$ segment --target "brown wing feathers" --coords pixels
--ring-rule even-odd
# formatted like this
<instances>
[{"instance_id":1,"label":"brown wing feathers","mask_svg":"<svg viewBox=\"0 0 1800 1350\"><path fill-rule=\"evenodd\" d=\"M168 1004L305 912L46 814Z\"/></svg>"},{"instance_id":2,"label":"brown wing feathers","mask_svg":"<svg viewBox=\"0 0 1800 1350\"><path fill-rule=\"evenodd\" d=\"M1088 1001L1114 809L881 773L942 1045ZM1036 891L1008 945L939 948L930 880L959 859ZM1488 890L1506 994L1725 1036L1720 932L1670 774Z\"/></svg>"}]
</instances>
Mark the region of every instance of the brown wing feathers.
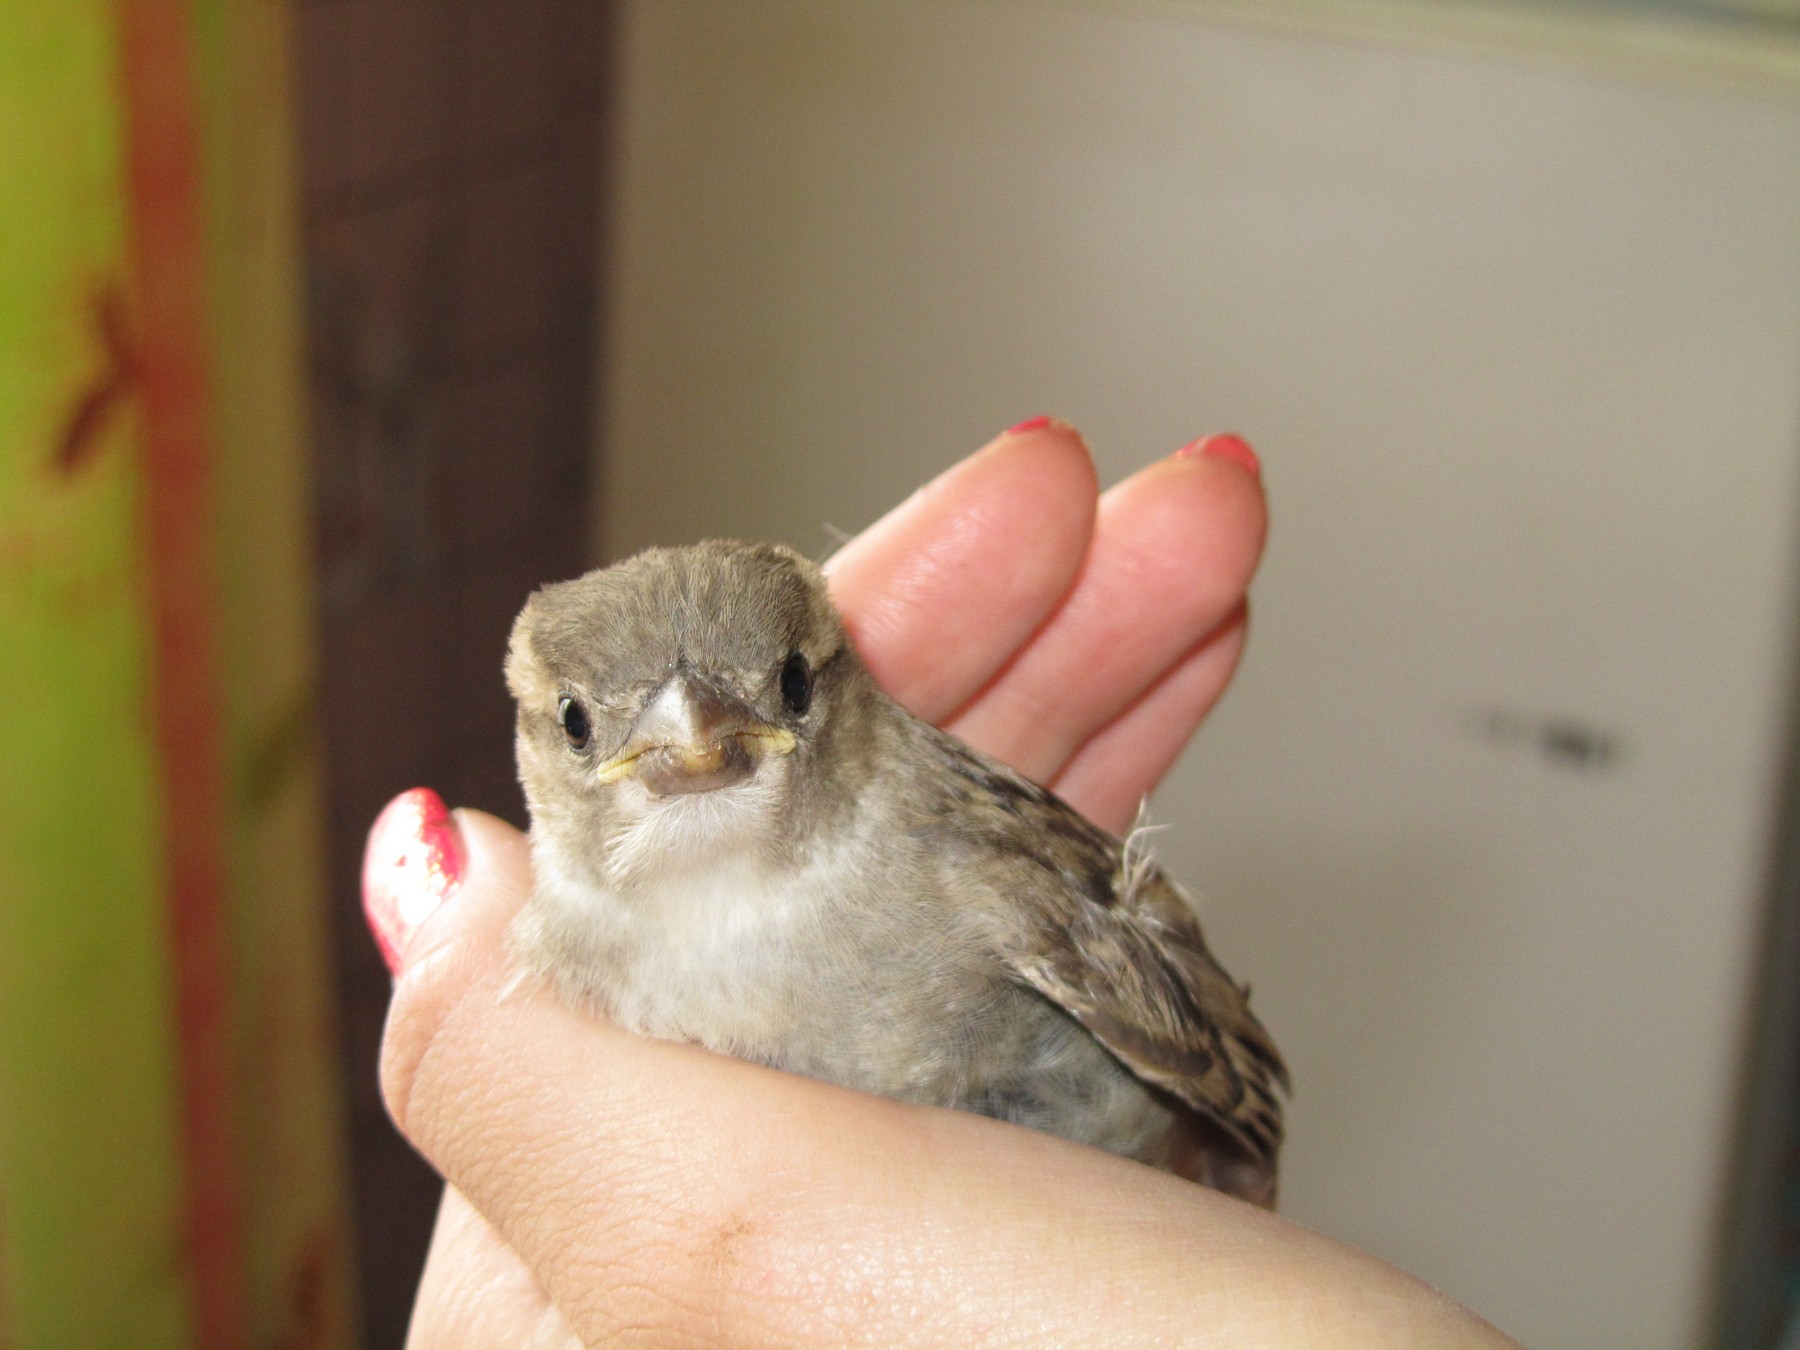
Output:
<instances>
[{"instance_id":1,"label":"brown wing feathers","mask_svg":"<svg viewBox=\"0 0 1800 1350\"><path fill-rule=\"evenodd\" d=\"M1230 1141L1257 1177L1249 1184L1226 1187L1241 1192L1272 1191L1274 1164L1283 1133L1279 1088L1287 1087L1286 1070L1267 1033L1248 1008L1247 995L1211 957L1196 917L1178 891L1155 866L1123 866L1121 841L1093 825L1051 793L947 737L941 743L953 773L1000 810L980 844L1012 855L1017 886L1031 888L1036 903L1000 905L1002 954L1020 981L1060 1005L1137 1075L1204 1119L1202 1144Z\"/></svg>"}]
</instances>

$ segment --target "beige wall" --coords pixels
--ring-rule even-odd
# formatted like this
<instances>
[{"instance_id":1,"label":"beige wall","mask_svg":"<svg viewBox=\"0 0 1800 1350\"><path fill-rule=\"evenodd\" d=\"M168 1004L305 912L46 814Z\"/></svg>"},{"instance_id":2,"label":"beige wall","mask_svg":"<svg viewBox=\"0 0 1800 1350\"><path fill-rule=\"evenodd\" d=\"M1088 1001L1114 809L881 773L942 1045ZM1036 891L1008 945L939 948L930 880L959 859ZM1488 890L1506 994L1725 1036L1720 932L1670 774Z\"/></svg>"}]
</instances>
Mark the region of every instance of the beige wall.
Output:
<instances>
[{"instance_id":1,"label":"beige wall","mask_svg":"<svg viewBox=\"0 0 1800 1350\"><path fill-rule=\"evenodd\" d=\"M1264 453L1276 522L1244 678L1157 800L1168 860L1209 896L1209 925L1289 1053L1297 1080L1285 1197L1290 1214L1420 1271L1535 1346L1655 1350L1697 1343L1729 1126L1787 676L1800 394L1800 100L1792 90L1689 77L1679 58L1657 67L1236 26L1166 5L719 3L654 0L629 8L624 146L603 438L610 455L602 536L613 551L727 531L822 547L828 524L853 530L948 460L1027 413L1059 411L1086 429L1109 479L1213 427L1244 430ZM1541 748L1546 719L1611 741L1613 757L1588 768Z\"/></svg>"}]
</instances>

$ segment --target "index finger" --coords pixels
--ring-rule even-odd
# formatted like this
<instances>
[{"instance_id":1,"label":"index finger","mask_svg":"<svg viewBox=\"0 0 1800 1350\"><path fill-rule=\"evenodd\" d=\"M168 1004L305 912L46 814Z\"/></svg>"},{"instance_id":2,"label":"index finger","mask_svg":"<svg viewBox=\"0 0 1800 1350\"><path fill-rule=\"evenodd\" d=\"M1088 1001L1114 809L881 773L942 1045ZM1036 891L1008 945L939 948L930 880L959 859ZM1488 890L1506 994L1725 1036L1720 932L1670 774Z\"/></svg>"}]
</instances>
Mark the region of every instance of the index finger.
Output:
<instances>
[{"instance_id":1,"label":"index finger","mask_svg":"<svg viewBox=\"0 0 1800 1350\"><path fill-rule=\"evenodd\" d=\"M963 704L1036 630L1066 594L1086 557L1097 510L1097 481L1089 450L1071 426L1046 418L1041 425L1022 423L938 477L847 544L826 566L835 600L863 659L885 691L920 717L937 722Z\"/></svg>"}]
</instances>

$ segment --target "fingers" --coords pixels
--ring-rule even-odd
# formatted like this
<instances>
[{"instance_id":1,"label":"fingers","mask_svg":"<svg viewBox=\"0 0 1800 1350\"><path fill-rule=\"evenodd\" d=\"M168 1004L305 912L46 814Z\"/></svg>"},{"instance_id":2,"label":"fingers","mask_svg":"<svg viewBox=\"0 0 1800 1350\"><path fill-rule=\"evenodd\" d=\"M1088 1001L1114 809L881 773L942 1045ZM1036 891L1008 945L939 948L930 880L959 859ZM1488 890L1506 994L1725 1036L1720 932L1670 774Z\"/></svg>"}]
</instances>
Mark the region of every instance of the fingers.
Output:
<instances>
[{"instance_id":1,"label":"fingers","mask_svg":"<svg viewBox=\"0 0 1800 1350\"><path fill-rule=\"evenodd\" d=\"M1392 1269L1260 1211L1145 1168L1025 1130L961 1114L911 1108L676 1045L637 1037L563 1007L531 981L521 985L505 954L504 930L531 885L523 838L489 816L460 814L466 861L461 881L406 949L383 1050L382 1087L397 1123L529 1270L581 1343L932 1346L953 1344L1164 1345L1191 1339L1197 1327L1221 1343L1314 1344L1321 1326L1351 1328L1333 1344L1497 1344L1475 1320ZM494 1253L463 1228L445 1239L485 1260Z\"/></svg>"},{"instance_id":2,"label":"fingers","mask_svg":"<svg viewBox=\"0 0 1800 1350\"><path fill-rule=\"evenodd\" d=\"M1220 629L1239 611L1262 548L1267 520L1259 480L1241 464L1221 456L1183 453L1154 463L1109 491L1100 504L1090 552L1069 595L1012 661L947 727L1039 781L1053 780L1088 739L1146 695L1197 644ZM1184 741L1187 729L1170 746L1153 735L1163 722L1141 724L1118 747L1142 750L1148 738L1154 745L1143 765L1099 745L1087 773L1115 779L1115 793L1129 781L1142 796ZM1211 663L1203 670L1220 681L1194 693L1209 705L1230 673L1229 664Z\"/></svg>"},{"instance_id":3,"label":"fingers","mask_svg":"<svg viewBox=\"0 0 1800 1350\"><path fill-rule=\"evenodd\" d=\"M1228 684L1242 654L1247 633L1247 608L1241 605L1236 614L1198 644L1133 704L1087 741L1049 784L1059 795L1104 828L1122 835L1134 820L1145 794L1162 778Z\"/></svg>"},{"instance_id":4,"label":"fingers","mask_svg":"<svg viewBox=\"0 0 1800 1350\"><path fill-rule=\"evenodd\" d=\"M1094 474L1086 448L1072 428L1054 423L1008 433L925 488L846 547L827 568L847 624L877 679L903 703L1041 781L1057 781L1073 803L1116 828L1160 777L1232 674L1237 641L1229 631L1261 552L1267 518L1254 455L1234 437L1209 438L1132 476L1094 503ZM1131 723L1112 735L1109 724L1128 715Z\"/></svg>"},{"instance_id":5,"label":"fingers","mask_svg":"<svg viewBox=\"0 0 1800 1350\"><path fill-rule=\"evenodd\" d=\"M834 597L865 662L885 690L922 718L936 722L957 708L1005 662L1063 598L1087 550L1095 516L1096 478L1087 448L1072 427L1052 421L1008 432L937 478L845 546L827 565Z\"/></svg>"}]
</instances>

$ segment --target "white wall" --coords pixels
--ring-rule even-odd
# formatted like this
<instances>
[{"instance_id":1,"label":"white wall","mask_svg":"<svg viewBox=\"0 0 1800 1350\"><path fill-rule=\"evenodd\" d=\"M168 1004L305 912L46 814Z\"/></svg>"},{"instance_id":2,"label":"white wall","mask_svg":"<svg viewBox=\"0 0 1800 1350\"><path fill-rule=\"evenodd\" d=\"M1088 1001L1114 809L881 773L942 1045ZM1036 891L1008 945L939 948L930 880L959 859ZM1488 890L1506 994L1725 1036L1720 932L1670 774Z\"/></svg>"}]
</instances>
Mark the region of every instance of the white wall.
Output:
<instances>
[{"instance_id":1,"label":"white wall","mask_svg":"<svg viewBox=\"0 0 1800 1350\"><path fill-rule=\"evenodd\" d=\"M1762 89L1514 55L1233 26L1165 5L641 1L628 7L625 135L609 346L604 535L611 552L725 532L823 546L826 523L855 530L941 465L1028 413L1058 411L1085 428L1110 479L1210 428L1241 429L1263 452L1276 522L1243 679L1157 800L1168 861L1211 897L1208 925L1290 1057L1296 1080L1283 1200L1289 1214L1421 1272L1536 1347L1673 1348L1697 1344L1726 1150L1786 691L1800 399L1800 97ZM1547 715L1614 737L1618 754L1585 771L1536 749L1533 728Z\"/></svg>"}]
</instances>

